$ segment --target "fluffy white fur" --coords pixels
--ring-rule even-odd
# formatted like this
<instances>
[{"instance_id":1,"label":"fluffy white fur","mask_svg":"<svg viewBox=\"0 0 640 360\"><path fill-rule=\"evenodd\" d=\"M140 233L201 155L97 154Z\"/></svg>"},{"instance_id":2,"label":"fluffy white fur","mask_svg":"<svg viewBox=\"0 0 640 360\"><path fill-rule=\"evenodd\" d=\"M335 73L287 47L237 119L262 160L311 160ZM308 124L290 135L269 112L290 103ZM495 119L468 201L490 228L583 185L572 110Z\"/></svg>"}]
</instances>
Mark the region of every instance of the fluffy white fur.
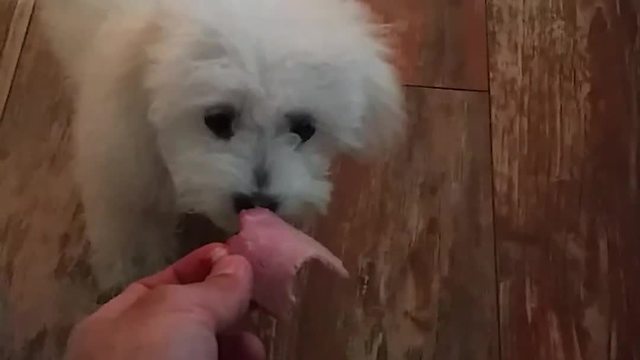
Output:
<instances>
[{"instance_id":1,"label":"fluffy white fur","mask_svg":"<svg viewBox=\"0 0 640 360\"><path fill-rule=\"evenodd\" d=\"M364 153L384 149L403 127L401 90L376 28L362 4L347 0L46 0L41 2L53 48L73 84L75 99L76 168L87 216L94 271L101 288L108 288L161 267L176 254L174 230L178 213L192 211L206 214L218 225L233 232L237 221L232 199L235 193L264 193L280 200L279 214L292 220L326 208L332 187L327 178L331 158L339 152ZM238 114L233 123L234 136L227 140L216 137L205 125L203 114L219 105L234 106ZM303 111L315 119L316 134L306 143L290 131L286 114ZM258 166L265 170L269 180L260 189L253 174Z\"/></svg>"}]
</instances>

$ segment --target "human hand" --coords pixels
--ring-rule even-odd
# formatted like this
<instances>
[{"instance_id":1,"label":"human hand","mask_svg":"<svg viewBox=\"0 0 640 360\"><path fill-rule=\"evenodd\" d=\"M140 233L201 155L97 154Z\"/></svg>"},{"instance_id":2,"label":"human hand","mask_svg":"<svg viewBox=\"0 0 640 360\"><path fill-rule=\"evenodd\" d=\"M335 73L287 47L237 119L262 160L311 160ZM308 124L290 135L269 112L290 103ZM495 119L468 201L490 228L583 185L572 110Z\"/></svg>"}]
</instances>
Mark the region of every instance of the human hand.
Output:
<instances>
[{"instance_id":1,"label":"human hand","mask_svg":"<svg viewBox=\"0 0 640 360\"><path fill-rule=\"evenodd\" d=\"M266 358L263 345L256 336L246 332L229 332L245 314L248 308L252 287L252 271L250 265L243 257L228 254L225 245L211 244L197 250L161 272L132 284L121 294L110 301L77 325L70 337L67 352L68 360L135 359L151 359L168 360L181 359L198 360L203 359L212 360L257 360Z\"/></svg>"}]
</instances>

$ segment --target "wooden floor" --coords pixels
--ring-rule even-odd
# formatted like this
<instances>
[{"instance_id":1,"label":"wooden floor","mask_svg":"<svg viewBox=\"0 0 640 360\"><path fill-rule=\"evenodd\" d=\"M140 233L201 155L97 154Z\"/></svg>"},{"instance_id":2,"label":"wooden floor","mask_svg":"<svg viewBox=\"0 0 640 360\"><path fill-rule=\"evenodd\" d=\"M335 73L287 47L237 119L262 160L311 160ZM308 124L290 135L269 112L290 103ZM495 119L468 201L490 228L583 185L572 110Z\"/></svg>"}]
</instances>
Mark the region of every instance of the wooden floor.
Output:
<instances>
[{"instance_id":1,"label":"wooden floor","mask_svg":"<svg viewBox=\"0 0 640 360\"><path fill-rule=\"evenodd\" d=\"M397 33L397 63L403 75L412 127L406 146L388 158L367 166L342 161L335 169L337 188L329 216L316 225L315 235L343 258L355 278L344 284L311 270L300 312L292 324L274 324L267 319L258 320L272 359L470 360L475 359L538 360L640 360L640 2L636 0L530 0L368 0ZM23 359L59 358L72 322L93 308L96 295L86 257L82 212L69 171L69 105L57 68L43 42L42 29L32 16L38 12L37 0L4 0L0 1L0 295L0 358Z\"/></svg>"}]
</instances>

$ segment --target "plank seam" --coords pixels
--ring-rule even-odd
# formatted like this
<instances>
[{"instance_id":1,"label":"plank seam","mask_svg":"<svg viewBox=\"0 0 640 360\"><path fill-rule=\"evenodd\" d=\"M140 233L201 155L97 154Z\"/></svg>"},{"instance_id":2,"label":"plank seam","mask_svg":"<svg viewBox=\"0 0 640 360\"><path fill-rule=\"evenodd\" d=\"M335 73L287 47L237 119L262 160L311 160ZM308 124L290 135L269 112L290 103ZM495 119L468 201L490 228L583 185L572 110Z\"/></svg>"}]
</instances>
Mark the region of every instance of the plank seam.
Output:
<instances>
[{"instance_id":1,"label":"plank seam","mask_svg":"<svg viewBox=\"0 0 640 360\"><path fill-rule=\"evenodd\" d=\"M502 337L502 317L500 295L499 262L498 239L496 221L496 201L495 178L494 145L493 112L491 73L490 21L491 5L491 0L485 0L485 20L486 24L485 28L486 46L486 70L487 80L488 108L489 112L488 116L489 138L490 164L491 200L493 243L494 249L494 272L496 317L497 325L496 329L497 333L497 351L499 360L503 360Z\"/></svg>"},{"instance_id":2,"label":"plank seam","mask_svg":"<svg viewBox=\"0 0 640 360\"><path fill-rule=\"evenodd\" d=\"M423 89L439 90L446 91L456 91L487 94L489 93L488 89L484 90L468 88L451 87L441 86L423 85L413 84L404 84L404 88Z\"/></svg>"}]
</instances>

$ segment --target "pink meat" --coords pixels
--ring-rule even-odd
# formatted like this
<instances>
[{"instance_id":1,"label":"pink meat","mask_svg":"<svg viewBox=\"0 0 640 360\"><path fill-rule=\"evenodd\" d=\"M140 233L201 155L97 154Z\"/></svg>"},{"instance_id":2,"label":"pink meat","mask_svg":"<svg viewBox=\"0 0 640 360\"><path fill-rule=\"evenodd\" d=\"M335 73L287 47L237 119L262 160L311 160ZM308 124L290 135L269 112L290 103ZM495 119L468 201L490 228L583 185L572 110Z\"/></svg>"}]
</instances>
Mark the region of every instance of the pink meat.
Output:
<instances>
[{"instance_id":1,"label":"pink meat","mask_svg":"<svg viewBox=\"0 0 640 360\"><path fill-rule=\"evenodd\" d=\"M279 318L285 318L289 316L296 301L294 286L296 275L303 265L309 261L315 259L341 276L348 277L348 273L340 260L318 242L300 231L294 228L269 211L262 209L254 209L241 213L241 232L227 241L230 253L241 255L247 258L251 264L254 272L254 289L253 298L255 302L273 315Z\"/></svg>"}]
</instances>

